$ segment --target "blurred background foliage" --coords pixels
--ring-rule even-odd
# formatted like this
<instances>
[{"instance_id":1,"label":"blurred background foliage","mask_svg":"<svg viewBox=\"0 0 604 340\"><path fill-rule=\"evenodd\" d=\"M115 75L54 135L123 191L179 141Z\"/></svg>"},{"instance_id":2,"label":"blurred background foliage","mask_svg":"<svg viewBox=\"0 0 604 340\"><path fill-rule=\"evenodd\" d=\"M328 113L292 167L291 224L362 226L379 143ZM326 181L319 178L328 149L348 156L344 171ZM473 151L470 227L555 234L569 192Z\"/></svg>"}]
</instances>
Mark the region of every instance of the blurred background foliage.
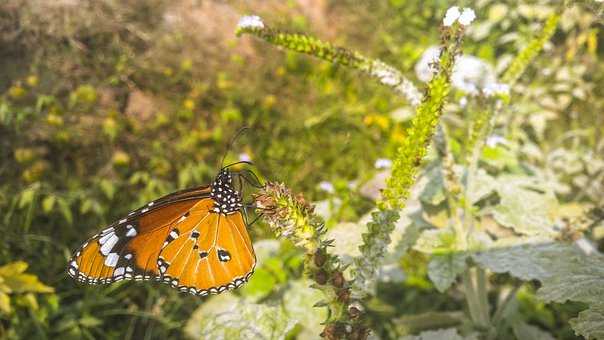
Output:
<instances>
[{"instance_id":1,"label":"blurred background foliage","mask_svg":"<svg viewBox=\"0 0 604 340\"><path fill-rule=\"evenodd\" d=\"M450 2L397 0L373 2L314 0L264 1L57 0L53 1L7 0L0 3L0 270L0 338L99 338L150 339L210 336L230 338L254 333L229 333L220 323L239 314L262 317L257 308L268 309L275 319L254 321L290 338L316 338L323 315L306 302L317 298L302 277L302 255L289 243L276 241L261 223L251 229L261 265L245 288L212 300L181 294L163 285L120 283L105 287L81 287L68 278L64 270L71 251L96 230L149 200L177 189L209 182L216 172L230 138L244 125L251 128L227 155L228 162L250 157L261 177L285 183L314 201L335 235L360 234L358 223L374 206L375 195L384 177L375 160L392 157L414 110L407 103L387 89L350 70L276 48L249 38L236 39L234 31L241 14L259 14L273 25L306 32L388 62L420 85L414 67L427 48L439 43L439 23ZM601 21L591 6L567 8L557 32L526 74L504 124L510 144L488 146L483 157L488 169L526 169L556 184L556 196L564 208L580 210L583 206L603 204L604 51ZM406 328L407 315L463 309L464 299L454 290L440 295L427 275L427 255L413 250L390 264L400 270L384 274L377 294L368 306L374 332L386 338L418 330ZM457 3L475 8L478 19L467 35L464 52L481 58L500 72L554 8L545 1L483 1ZM545 305L534 298L534 289L525 287L518 293L518 312L533 324L567 340L575 337L567 322L583 305ZM464 95L456 92L443 120L452 127L461 126ZM437 186L422 198L434 207L442 203ZM452 134L453 154L460 151L463 136ZM590 236L602 246L602 229ZM438 226L438 214L426 218Z\"/></svg>"}]
</instances>

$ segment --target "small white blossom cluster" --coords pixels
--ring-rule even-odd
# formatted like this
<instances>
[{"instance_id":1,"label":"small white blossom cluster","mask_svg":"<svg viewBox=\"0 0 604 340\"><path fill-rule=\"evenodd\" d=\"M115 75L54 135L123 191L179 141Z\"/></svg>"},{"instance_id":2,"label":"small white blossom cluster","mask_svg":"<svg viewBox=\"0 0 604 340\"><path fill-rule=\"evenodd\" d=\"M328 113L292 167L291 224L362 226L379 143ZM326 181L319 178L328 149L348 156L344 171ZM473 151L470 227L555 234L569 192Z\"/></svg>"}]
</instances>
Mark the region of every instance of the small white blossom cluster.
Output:
<instances>
[{"instance_id":1,"label":"small white blossom cluster","mask_svg":"<svg viewBox=\"0 0 604 340\"><path fill-rule=\"evenodd\" d=\"M262 29L264 28L264 24L261 18L258 16L252 15L254 16L245 16L241 17L238 23L238 28L243 29Z\"/></svg>"},{"instance_id":2,"label":"small white blossom cluster","mask_svg":"<svg viewBox=\"0 0 604 340\"><path fill-rule=\"evenodd\" d=\"M249 154L245 153L241 153L240 155L239 153L239 161L247 162L251 162L251 158Z\"/></svg>"},{"instance_id":3,"label":"small white blossom cluster","mask_svg":"<svg viewBox=\"0 0 604 340\"><path fill-rule=\"evenodd\" d=\"M394 88L398 92L402 94L410 103L411 105L416 106L421 102L421 94L413 84L413 83L403 76L399 71L388 65L380 61L376 61L371 64L370 75L378 79L383 84Z\"/></svg>"},{"instance_id":4,"label":"small white blossom cluster","mask_svg":"<svg viewBox=\"0 0 604 340\"><path fill-rule=\"evenodd\" d=\"M490 135L486 140L486 145L492 148L496 147L498 145L504 145L508 143L507 139L504 138L504 137L497 135Z\"/></svg>"},{"instance_id":5,"label":"small white blossom cluster","mask_svg":"<svg viewBox=\"0 0 604 340\"><path fill-rule=\"evenodd\" d=\"M470 8L464 8L460 11L459 7L455 6L448 9L443 20L443 26L449 27L453 25L456 21L460 24L464 26L468 26L473 22L476 17L474 10Z\"/></svg>"},{"instance_id":6,"label":"small white blossom cluster","mask_svg":"<svg viewBox=\"0 0 604 340\"><path fill-rule=\"evenodd\" d=\"M392 162L390 159L380 158L376 160L374 165L376 169L386 169L391 168L392 164Z\"/></svg>"},{"instance_id":7,"label":"small white blossom cluster","mask_svg":"<svg viewBox=\"0 0 604 340\"><path fill-rule=\"evenodd\" d=\"M473 96L477 96L481 93L488 97L507 94L509 93L509 86L506 84L498 83L493 66L481 59L470 55L463 55L456 60L451 77L452 86ZM438 64L440 52L439 47L434 46L427 49L423 54L420 60L415 67L415 71L418 78L422 81L427 82L431 80L436 70L434 66Z\"/></svg>"},{"instance_id":8,"label":"small white blossom cluster","mask_svg":"<svg viewBox=\"0 0 604 340\"><path fill-rule=\"evenodd\" d=\"M328 181L321 181L318 186L320 190L321 190L328 193L334 193L335 191L335 189L332 183Z\"/></svg>"}]
</instances>

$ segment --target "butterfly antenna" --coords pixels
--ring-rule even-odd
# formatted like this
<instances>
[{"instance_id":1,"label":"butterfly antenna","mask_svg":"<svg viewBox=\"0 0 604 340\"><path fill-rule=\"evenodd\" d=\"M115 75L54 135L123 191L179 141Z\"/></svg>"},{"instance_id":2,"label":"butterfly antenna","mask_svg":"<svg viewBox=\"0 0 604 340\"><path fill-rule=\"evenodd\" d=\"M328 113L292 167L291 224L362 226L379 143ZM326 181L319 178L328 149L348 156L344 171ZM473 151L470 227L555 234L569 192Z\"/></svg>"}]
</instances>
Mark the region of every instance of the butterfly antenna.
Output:
<instances>
[{"instance_id":1,"label":"butterfly antenna","mask_svg":"<svg viewBox=\"0 0 604 340\"><path fill-rule=\"evenodd\" d=\"M232 148L235 142L246 130L250 129L249 127L245 126L241 128L240 128L231 139L223 156L220 165L221 169L223 169L226 167L223 167L226 157Z\"/></svg>"}]
</instances>

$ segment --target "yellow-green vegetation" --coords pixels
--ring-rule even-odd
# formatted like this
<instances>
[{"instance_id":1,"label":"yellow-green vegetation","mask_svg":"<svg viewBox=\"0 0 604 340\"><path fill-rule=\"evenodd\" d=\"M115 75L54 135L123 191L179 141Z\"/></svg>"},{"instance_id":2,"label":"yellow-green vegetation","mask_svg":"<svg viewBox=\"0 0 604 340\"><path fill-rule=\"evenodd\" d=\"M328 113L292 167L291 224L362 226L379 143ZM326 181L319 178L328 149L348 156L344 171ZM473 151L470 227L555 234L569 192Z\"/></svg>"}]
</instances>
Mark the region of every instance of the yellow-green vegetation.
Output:
<instances>
[{"instance_id":1,"label":"yellow-green vegetation","mask_svg":"<svg viewBox=\"0 0 604 340\"><path fill-rule=\"evenodd\" d=\"M602 46L602 2L492 1L451 3L436 1L263 1L254 2L134 0L64 1L8 0L0 3L0 339L167 339L171 338L278 339L410 339L604 339L604 114L604 50ZM216 174L231 138L243 126L249 127L227 153L225 163L250 159L266 186L261 190L246 187L245 200L256 203L259 219L249 229L259 261L253 276L242 288L216 296L197 297L151 282L121 282L106 286L79 286L65 272L70 253L99 229L154 198L182 188L208 183Z\"/></svg>"}]
</instances>

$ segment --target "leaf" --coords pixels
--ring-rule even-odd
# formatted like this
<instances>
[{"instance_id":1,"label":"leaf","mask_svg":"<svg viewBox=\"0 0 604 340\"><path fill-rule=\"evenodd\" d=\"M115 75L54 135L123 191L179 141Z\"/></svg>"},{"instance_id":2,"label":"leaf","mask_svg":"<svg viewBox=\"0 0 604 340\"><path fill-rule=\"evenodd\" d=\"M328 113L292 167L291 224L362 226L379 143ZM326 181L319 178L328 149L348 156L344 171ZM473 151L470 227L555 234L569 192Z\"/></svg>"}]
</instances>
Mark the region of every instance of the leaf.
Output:
<instances>
[{"instance_id":1,"label":"leaf","mask_svg":"<svg viewBox=\"0 0 604 340\"><path fill-rule=\"evenodd\" d=\"M555 338L550 334L546 332L535 326L530 325L524 322L516 322L513 326L513 332L517 339L545 340L555 340Z\"/></svg>"},{"instance_id":2,"label":"leaf","mask_svg":"<svg viewBox=\"0 0 604 340\"><path fill-rule=\"evenodd\" d=\"M575 331L575 334L585 337L587 339L604 339L604 303L597 303L590 306L590 308L579 313L578 318L571 319L569 322L572 327Z\"/></svg>"},{"instance_id":3,"label":"leaf","mask_svg":"<svg viewBox=\"0 0 604 340\"><path fill-rule=\"evenodd\" d=\"M267 304L258 304L247 302L236 297L232 294L222 294L211 299L196 310L187 323L185 331L191 338L204 339L278 339L285 338L288 332L292 330L296 323L295 320L288 318L282 306L271 306Z\"/></svg>"},{"instance_id":4,"label":"leaf","mask_svg":"<svg viewBox=\"0 0 604 340\"><path fill-rule=\"evenodd\" d=\"M10 299L9 295L3 292L0 292L0 313L8 314L11 312L11 308Z\"/></svg>"},{"instance_id":5,"label":"leaf","mask_svg":"<svg viewBox=\"0 0 604 340\"><path fill-rule=\"evenodd\" d=\"M458 275L464 271L466 267L466 261L468 254L459 252L461 253L452 253L440 255L436 255L432 257L428 265L428 275L430 279L434 284L438 291L442 293L446 291L456 279Z\"/></svg>"},{"instance_id":6,"label":"leaf","mask_svg":"<svg viewBox=\"0 0 604 340\"><path fill-rule=\"evenodd\" d=\"M446 329L442 329L431 331L427 331L423 332L418 335L414 336L406 336L401 339L404 340L464 340L465 338L459 335L455 328L450 328Z\"/></svg>"},{"instance_id":7,"label":"leaf","mask_svg":"<svg viewBox=\"0 0 604 340\"><path fill-rule=\"evenodd\" d=\"M91 328L99 326L103 324L103 322L99 319L89 315L87 316L83 316L83 317L79 319L79 324L84 327L89 328Z\"/></svg>"},{"instance_id":8,"label":"leaf","mask_svg":"<svg viewBox=\"0 0 604 340\"><path fill-rule=\"evenodd\" d=\"M73 222L73 216L71 210L70 204L64 199L62 198L58 198L57 201L60 210L63 216L70 226Z\"/></svg>"},{"instance_id":9,"label":"leaf","mask_svg":"<svg viewBox=\"0 0 604 340\"><path fill-rule=\"evenodd\" d=\"M493 209L493 216L497 222L506 227L512 228L517 232L524 235L535 236L553 236L555 233L552 228L553 222L552 216L557 208L557 201L554 195L550 193L544 194L515 185L505 179L501 179L500 184L497 190L501 200L499 204Z\"/></svg>"},{"instance_id":10,"label":"leaf","mask_svg":"<svg viewBox=\"0 0 604 340\"><path fill-rule=\"evenodd\" d=\"M45 285L34 275L24 273L28 266L24 261L17 261L4 266L0 268L0 276L2 279L3 286L7 287L9 293L25 293L29 292L38 293L45 293L54 292L53 288Z\"/></svg>"},{"instance_id":11,"label":"leaf","mask_svg":"<svg viewBox=\"0 0 604 340\"><path fill-rule=\"evenodd\" d=\"M497 187L497 181L491 176L483 169L478 169L473 179L473 183L471 186L471 190L466 194L472 203L476 203L494 191Z\"/></svg>"},{"instance_id":12,"label":"leaf","mask_svg":"<svg viewBox=\"0 0 604 340\"><path fill-rule=\"evenodd\" d=\"M305 328L303 332L316 337L316 335L320 333L322 328L321 323L327 318L327 309L322 307L313 307L319 303L324 296L319 290L310 288L309 283L301 280L297 280L292 282L283 297L283 302L285 311L290 318L296 321ZM309 338L298 335L299 339Z\"/></svg>"},{"instance_id":13,"label":"leaf","mask_svg":"<svg viewBox=\"0 0 604 340\"><path fill-rule=\"evenodd\" d=\"M259 265L256 269L254 274L246 285L239 290L246 298L256 301L266 296L272 292L277 282L284 276L283 259L279 258L279 249L280 245L278 241L274 240L262 240L254 243L254 247Z\"/></svg>"},{"instance_id":14,"label":"leaf","mask_svg":"<svg viewBox=\"0 0 604 340\"><path fill-rule=\"evenodd\" d=\"M443 229L431 229L423 231L415 244L414 249L424 253L433 254L445 254L450 252L456 250L456 237L453 231L447 228Z\"/></svg>"},{"instance_id":15,"label":"leaf","mask_svg":"<svg viewBox=\"0 0 604 340\"><path fill-rule=\"evenodd\" d=\"M48 195L50 196L45 197L42 203L43 212L48 214L49 213L51 212L53 208L56 201L56 196L52 195Z\"/></svg>"},{"instance_id":16,"label":"leaf","mask_svg":"<svg viewBox=\"0 0 604 340\"><path fill-rule=\"evenodd\" d=\"M99 183L99 186L104 195L110 200L112 200L116 191L116 189L115 184L111 181L106 179L102 179Z\"/></svg>"},{"instance_id":17,"label":"leaf","mask_svg":"<svg viewBox=\"0 0 604 340\"><path fill-rule=\"evenodd\" d=\"M442 168L440 163L435 163L431 168L424 173L424 175L428 181L425 186L419 197L422 202L427 203L433 205L437 205L441 203L446 199L444 187L444 180L442 174Z\"/></svg>"},{"instance_id":18,"label":"leaf","mask_svg":"<svg viewBox=\"0 0 604 340\"><path fill-rule=\"evenodd\" d=\"M562 303L568 300L584 302L588 303L601 301L604 294L604 256L597 254L586 255L581 253L575 257L567 258L558 258L556 262L559 267L550 269L554 274L542 280L542 286L537 292L537 296L541 299L548 302L552 301Z\"/></svg>"},{"instance_id":19,"label":"leaf","mask_svg":"<svg viewBox=\"0 0 604 340\"><path fill-rule=\"evenodd\" d=\"M474 260L481 266L497 273L504 273L508 272L512 275L518 278L526 281L533 280L543 280L553 275L557 272L563 273L570 270L569 266L573 266L572 262L581 257L580 251L574 246L558 243L546 243L544 244L531 244L493 249L473 255Z\"/></svg>"},{"instance_id":20,"label":"leaf","mask_svg":"<svg viewBox=\"0 0 604 340\"><path fill-rule=\"evenodd\" d=\"M32 204L35 198L36 193L37 191L37 187L33 186L22 191L20 195L18 207L21 209Z\"/></svg>"},{"instance_id":21,"label":"leaf","mask_svg":"<svg viewBox=\"0 0 604 340\"><path fill-rule=\"evenodd\" d=\"M0 277L8 277L17 275L22 273L26 271L28 267L27 263L23 261L17 261L5 265L1 267L0 268Z\"/></svg>"}]
</instances>

